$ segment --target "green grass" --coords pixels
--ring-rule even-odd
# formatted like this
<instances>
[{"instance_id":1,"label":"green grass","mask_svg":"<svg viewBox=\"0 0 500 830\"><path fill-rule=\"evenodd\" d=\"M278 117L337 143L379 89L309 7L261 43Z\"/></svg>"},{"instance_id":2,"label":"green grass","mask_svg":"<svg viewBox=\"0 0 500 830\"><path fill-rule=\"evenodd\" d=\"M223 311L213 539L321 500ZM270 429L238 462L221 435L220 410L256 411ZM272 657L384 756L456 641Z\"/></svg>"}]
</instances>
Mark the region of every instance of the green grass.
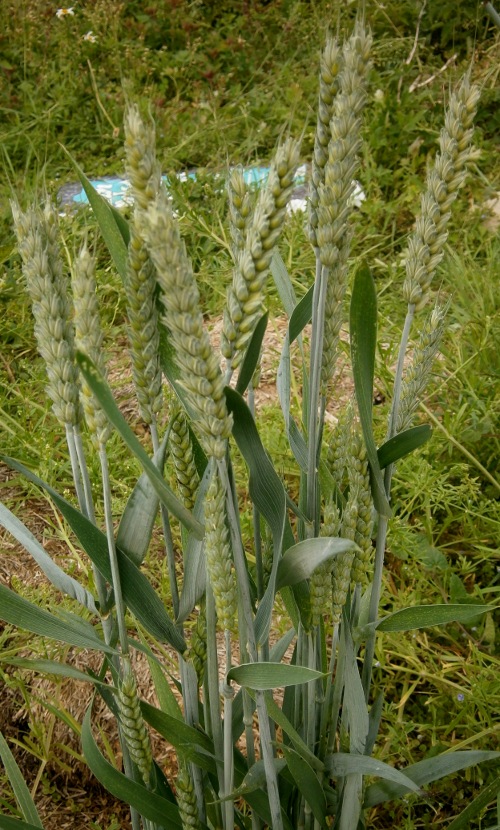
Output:
<instances>
[{"instance_id":1,"label":"green grass","mask_svg":"<svg viewBox=\"0 0 500 830\"><path fill-rule=\"evenodd\" d=\"M335 3L273 2L266 5L235 3L164 3L161 9L144 10L142 3L91 2L75 8L75 16L57 20L52 2L5 2L0 11L0 29L4 34L0 92L1 143L6 184L1 188L0 295L0 441L2 452L17 457L63 491L71 486L71 473L60 433L44 396L44 370L36 352L28 303L24 296L6 199L12 186L23 203L45 185L51 193L74 176L59 143L65 144L88 174L119 173L122 169L122 115L126 99L141 99L157 121L160 155L165 171L199 166L211 169L268 159L282 131L304 136L303 155L308 158L313 141L318 41L326 20L337 26ZM500 588L500 514L498 460L500 455L498 345L500 341L498 241L482 228L479 205L498 188L498 37L476 4L430 4L421 22L418 50L409 64L419 14L413 3L366 4L376 40L372 89L384 92L369 102L362 181L368 197L359 213L352 257L367 258L377 279L382 331L378 373L383 394L394 357L390 345L402 318L400 256L417 208L428 157L435 147L444 97L451 82L473 58L472 75L484 86L475 135L482 152L452 222L447 255L437 281L440 296L450 298L449 327L425 406L440 421L428 446L397 467L386 583L387 611L433 600L469 598L495 604ZM385 635L378 645L378 677L386 695L378 757L399 766L451 747L499 749L497 713L500 705L498 615L491 615L474 627L451 626L403 636ZM212 318L221 313L230 272L224 193L204 178L176 193L182 229L199 278L204 307ZM412 797L398 805L374 809L368 823L372 828L445 826L496 773L485 768L436 784L430 801ZM115 341L123 334L124 302L118 277L110 269L103 244L92 236L98 255L98 276L110 355L123 362ZM299 295L310 285L313 259L300 215L290 219L280 248ZM113 487L121 507L138 473L118 439L111 439ZM278 409L268 408L263 439L278 467L294 482L281 445ZM18 479L0 485L28 523L35 490ZM58 768L57 754L46 740L49 727L38 711L24 746L44 746L44 762ZM89 226L89 217L79 213L62 221L67 250L73 254ZM30 707L30 689L18 673L8 674L8 681L25 711ZM456 65L431 84L408 91L419 76L435 73L457 51ZM1 648L17 651L26 647L26 636L5 629ZM49 505L44 508L47 538L61 537ZM34 586L27 593L43 605L54 600L46 587ZM469 825L474 830L491 826L496 821L494 809ZM385 430L388 402L376 410L380 431ZM353 4L344 14L340 26L347 26L357 10ZM82 40L89 29L98 37L95 44ZM158 562L151 578L165 582ZM279 312L277 297L271 293L271 312Z\"/></svg>"}]
</instances>

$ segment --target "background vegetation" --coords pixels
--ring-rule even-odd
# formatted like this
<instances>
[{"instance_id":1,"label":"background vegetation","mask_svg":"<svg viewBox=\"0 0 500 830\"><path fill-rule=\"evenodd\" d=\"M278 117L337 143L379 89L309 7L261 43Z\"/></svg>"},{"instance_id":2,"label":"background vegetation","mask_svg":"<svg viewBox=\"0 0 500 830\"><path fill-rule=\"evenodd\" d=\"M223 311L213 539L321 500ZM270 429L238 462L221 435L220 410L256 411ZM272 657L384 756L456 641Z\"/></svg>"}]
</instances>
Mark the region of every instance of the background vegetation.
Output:
<instances>
[{"instance_id":1,"label":"background vegetation","mask_svg":"<svg viewBox=\"0 0 500 830\"><path fill-rule=\"evenodd\" d=\"M281 134L303 135L302 154L309 160L314 136L318 56L327 28L350 28L358 5L288 0L265 2L126 2L90 0L57 17L57 5L47 0L11 0L0 8L0 121L3 180L0 191L0 442L2 451L25 462L47 481L70 487L71 476L63 442L44 394L44 369L36 354L31 317L15 252L8 198L13 189L24 204L45 187L52 195L73 176L63 144L90 176L122 172L124 103L138 100L157 122L159 153L165 172L204 168L197 182L175 189L182 227L212 322L220 315L230 270L224 194L209 173L233 164L267 161ZM403 311L399 257L418 205L429 155L434 152L448 90L468 65L482 90L475 137L481 153L455 212L437 292L450 300L449 326L434 384L425 403L436 430L430 444L397 467L386 579L387 611L426 601L431 596L495 603L500 589L499 380L498 237L484 204L499 190L499 34L479 3L367 2L365 13L374 33L374 65L366 123L362 183L368 198L358 212L353 257L367 257L377 280L383 329L377 410L381 434L387 418L385 365L389 365ZM454 626L406 635L385 635L376 656L387 697L378 756L398 767L451 747L499 749L499 635L493 614L475 627ZM78 742L71 738L75 692L0 666L0 728L18 749L17 758L49 817L83 813L95 828L125 827L120 808L90 783L85 795L71 777L78 760ZM496 776L494 768L465 772L458 783L437 785L429 800L416 799L372 813L370 826L408 828L445 825L484 784ZM113 369L110 376L126 411L128 378L124 375L124 306L119 282L96 235L99 284ZM66 531L51 506L24 482L1 468L2 496L56 555L66 556ZM5 536L0 549L0 577L30 598L50 605L52 593L24 556ZM313 259L301 215L291 217L280 249L300 294L310 286ZM138 472L116 441L111 454L114 491L125 499ZM76 213L61 220L68 252L74 252L89 227L89 216ZM0 627L0 655L23 654L28 636ZM267 441L280 465L279 416L271 401L268 406ZM497 823L496 810L486 810L470 827L487 828ZM70 567L86 568L72 549ZM137 430L142 429L136 412L127 412ZM41 702L56 702L49 714ZM0 805L7 805L0 780Z\"/></svg>"}]
</instances>

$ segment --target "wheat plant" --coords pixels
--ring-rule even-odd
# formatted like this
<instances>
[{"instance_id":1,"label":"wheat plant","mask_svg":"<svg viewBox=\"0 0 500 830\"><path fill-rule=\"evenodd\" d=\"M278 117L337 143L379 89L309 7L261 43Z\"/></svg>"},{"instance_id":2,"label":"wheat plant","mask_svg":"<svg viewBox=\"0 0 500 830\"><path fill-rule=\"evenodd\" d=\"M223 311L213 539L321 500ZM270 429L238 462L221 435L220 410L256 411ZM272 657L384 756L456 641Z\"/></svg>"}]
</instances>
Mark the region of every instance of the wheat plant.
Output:
<instances>
[{"instance_id":1,"label":"wheat plant","mask_svg":"<svg viewBox=\"0 0 500 830\"><path fill-rule=\"evenodd\" d=\"M379 617L387 528L391 510L391 481L395 463L430 438L427 425L412 426L415 412L430 375L444 325L445 310L437 306L421 321L435 271L443 255L451 206L466 175L478 92L466 76L449 99L438 155L429 176L415 230L409 240L401 299L409 305L395 372L391 415L386 440L376 447L372 419L377 323L375 286L367 263L353 272L350 256L353 181L360 173L363 114L370 71L371 35L359 21L345 43L329 38L321 59L318 118L310 187L309 236L317 262L310 289L299 302L277 247L300 158L300 145L289 137L279 146L266 184L255 198L237 168L229 176L229 216L234 264L224 315L220 354L207 330L193 268L173 207L160 179L152 126L131 106L125 116L126 162L134 204L129 221L105 202L79 173L126 293L132 374L141 415L151 432L151 456L122 417L105 379L93 261L86 245L74 259L72 292L58 253L56 212L49 204L23 212L16 202L12 208L40 353L47 366L49 396L67 434L78 508L14 459L3 459L48 492L94 565L95 594L59 568L13 514L2 505L0 521L29 550L54 585L82 606L81 613L44 612L8 588L0 585L0 617L7 622L101 654L101 669L85 676L110 707L118 725L124 769L115 768L103 756L94 738L91 703L82 725L82 752L91 770L110 792L130 804L133 830L170 828L308 830L362 828L367 808L405 794L458 769L498 757L495 752L460 752L397 770L372 757L384 700L371 689L375 639L384 633L474 618L487 607L436 603ZM262 442L254 396L266 323L266 285L273 278L289 319L277 377L277 388L290 454L301 478L298 496L288 493ZM106 445L114 428L144 469L115 530ZM355 397L340 414L333 434L326 429L326 411L334 397L340 333L348 327ZM24 817L12 824L0 815L0 826L42 827L37 810L3 739L0 751ZM169 579L169 595L153 588L143 567L159 510ZM148 654L158 707L141 700L131 656L137 648ZM150 728L175 747L178 771L173 778L154 761ZM235 472L236 447L248 467L245 498L253 507L253 537L243 533L241 483ZM102 470L104 528L96 518L94 482L89 479L86 454L97 452ZM157 643L174 654L180 702L165 691L172 671L158 655ZM303 399L300 419L290 403L294 374L302 383ZM81 430L85 416L91 441L84 446ZM290 360L294 340L299 343L297 362ZM280 607L280 637L273 612ZM70 666L51 666L63 675Z\"/></svg>"}]
</instances>

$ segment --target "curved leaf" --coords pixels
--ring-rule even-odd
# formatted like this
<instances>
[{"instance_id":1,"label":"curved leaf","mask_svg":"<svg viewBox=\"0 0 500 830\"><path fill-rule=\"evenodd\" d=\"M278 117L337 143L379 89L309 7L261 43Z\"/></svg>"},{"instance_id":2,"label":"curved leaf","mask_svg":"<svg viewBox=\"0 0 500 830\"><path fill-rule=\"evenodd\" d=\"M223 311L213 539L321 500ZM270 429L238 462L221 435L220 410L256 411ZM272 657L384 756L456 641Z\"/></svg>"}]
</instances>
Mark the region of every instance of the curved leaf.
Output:
<instances>
[{"instance_id":1,"label":"curved leaf","mask_svg":"<svg viewBox=\"0 0 500 830\"><path fill-rule=\"evenodd\" d=\"M97 613L94 597L79 582L68 575L54 562L31 532L25 526L6 506L0 503L0 524L27 550L43 571L52 584L59 590L78 602L94 614Z\"/></svg>"},{"instance_id":2,"label":"curved leaf","mask_svg":"<svg viewBox=\"0 0 500 830\"><path fill-rule=\"evenodd\" d=\"M118 272L122 279L126 279L127 274L128 246L130 235L128 224L124 217L100 194L96 190L68 151L64 148L76 170L98 223L104 240Z\"/></svg>"},{"instance_id":3,"label":"curved leaf","mask_svg":"<svg viewBox=\"0 0 500 830\"><path fill-rule=\"evenodd\" d=\"M446 830L469 830L471 819L479 815L487 806L493 802L500 792L500 776L489 785L483 788L479 795L470 803L465 808L451 823ZM488 830L495 830L495 828L488 828Z\"/></svg>"},{"instance_id":4,"label":"curved leaf","mask_svg":"<svg viewBox=\"0 0 500 830\"><path fill-rule=\"evenodd\" d=\"M247 348L239 371L236 389L239 393L243 395L251 381L259 361L262 344L267 326L269 316L267 312L259 319Z\"/></svg>"},{"instance_id":5,"label":"curved leaf","mask_svg":"<svg viewBox=\"0 0 500 830\"><path fill-rule=\"evenodd\" d=\"M8 658L0 658L0 662L4 662L8 664L47 675L56 675L104 686L108 689L112 688L109 684L92 675L61 662L44 659Z\"/></svg>"},{"instance_id":6,"label":"curved leaf","mask_svg":"<svg viewBox=\"0 0 500 830\"><path fill-rule=\"evenodd\" d=\"M99 638L90 624L80 618L68 613L65 614L64 621L28 601L0 583L0 618L8 623L36 634L81 648L86 648L116 655L116 651Z\"/></svg>"},{"instance_id":7,"label":"curved leaf","mask_svg":"<svg viewBox=\"0 0 500 830\"><path fill-rule=\"evenodd\" d=\"M304 758L299 755L292 749L282 745L282 749L289 770L296 784L298 789L305 801L309 804L316 821L321 827L326 828L326 820L327 804L324 791L314 771Z\"/></svg>"},{"instance_id":8,"label":"curved leaf","mask_svg":"<svg viewBox=\"0 0 500 830\"><path fill-rule=\"evenodd\" d=\"M109 420L117 430L125 443L143 467L160 499L171 513L189 530L201 539L204 531L203 527L184 506L168 486L163 477L142 446L132 430L123 417L107 384L97 371L91 360L81 353L77 353L77 363L90 389L99 401Z\"/></svg>"},{"instance_id":9,"label":"curved leaf","mask_svg":"<svg viewBox=\"0 0 500 830\"><path fill-rule=\"evenodd\" d=\"M177 752L185 758L194 762L197 766L210 772L216 774L216 767L213 744L211 740L204 732L186 724L184 720L168 714L144 701L141 701L141 711L144 718L157 732L176 748Z\"/></svg>"},{"instance_id":10,"label":"curved leaf","mask_svg":"<svg viewBox=\"0 0 500 830\"><path fill-rule=\"evenodd\" d=\"M351 358L357 404L371 473L372 494L376 509L381 515L390 516L391 512L387 498L373 434L372 415L375 357L377 328L377 303L374 282L368 267L363 265L356 273L351 297L350 314Z\"/></svg>"},{"instance_id":11,"label":"curved leaf","mask_svg":"<svg viewBox=\"0 0 500 830\"><path fill-rule=\"evenodd\" d=\"M142 473L135 486L128 500L121 518L117 534L116 543L119 548L124 551L135 564L139 566L143 561L149 547L154 524L158 511L159 499L155 489L146 473ZM166 449L168 441L168 430L157 452L153 458L153 462L162 474L165 461Z\"/></svg>"},{"instance_id":12,"label":"curved leaf","mask_svg":"<svg viewBox=\"0 0 500 830\"><path fill-rule=\"evenodd\" d=\"M403 771L405 776L415 785L422 787L453 773L487 761L500 759L500 752L471 750L446 753L426 759L408 767ZM392 779L368 786L365 794L364 807L368 808L391 799L398 798L411 790L407 785L400 785Z\"/></svg>"},{"instance_id":13,"label":"curved leaf","mask_svg":"<svg viewBox=\"0 0 500 830\"><path fill-rule=\"evenodd\" d=\"M494 610L491 606L471 604L440 604L436 605L415 606L397 611L372 625L379 631L386 632L407 631L454 622L465 623L483 613Z\"/></svg>"},{"instance_id":14,"label":"curved leaf","mask_svg":"<svg viewBox=\"0 0 500 830\"><path fill-rule=\"evenodd\" d=\"M186 648L186 643L169 616L162 601L145 576L125 554L117 548L123 597L126 604L134 615L155 638L171 644L174 648L182 653ZM106 536L85 516L52 488L20 463L9 458L0 456L9 466L25 475L30 480L47 491L71 527L85 551L107 581L111 583L111 570Z\"/></svg>"},{"instance_id":15,"label":"curved leaf","mask_svg":"<svg viewBox=\"0 0 500 830\"><path fill-rule=\"evenodd\" d=\"M416 426L397 434L383 444L377 451L378 459L381 468L383 469L395 463L429 440L432 434L432 429L428 424Z\"/></svg>"},{"instance_id":16,"label":"curved leaf","mask_svg":"<svg viewBox=\"0 0 500 830\"><path fill-rule=\"evenodd\" d=\"M23 776L5 739L0 731L0 758L2 761L16 799L28 827L44 828L34 802ZM1 828L2 817L0 817L0 826Z\"/></svg>"},{"instance_id":17,"label":"curved leaf","mask_svg":"<svg viewBox=\"0 0 500 830\"><path fill-rule=\"evenodd\" d=\"M305 540L289 547L279 562L276 585L276 590L288 585L294 585L310 577L314 570L326 561L340 554L357 547L355 543L351 541L334 537L319 537Z\"/></svg>"},{"instance_id":18,"label":"curved leaf","mask_svg":"<svg viewBox=\"0 0 500 830\"><path fill-rule=\"evenodd\" d=\"M10 817L0 813L0 830L39 830L42 825L34 825L30 823L25 822L21 820Z\"/></svg>"},{"instance_id":19,"label":"curved leaf","mask_svg":"<svg viewBox=\"0 0 500 830\"><path fill-rule=\"evenodd\" d=\"M182 829L182 823L177 806L166 799L147 789L143 785L128 778L109 763L101 753L92 735L90 718L91 712L90 706L84 718L81 737L83 754L90 769L96 777L111 794L133 807L142 816L163 826Z\"/></svg>"},{"instance_id":20,"label":"curved leaf","mask_svg":"<svg viewBox=\"0 0 500 830\"><path fill-rule=\"evenodd\" d=\"M228 680L233 680L240 685L257 690L263 690L302 684L323 678L324 674L320 672L306 667L287 664L266 662L268 663L250 663L231 668L227 675Z\"/></svg>"},{"instance_id":21,"label":"curved leaf","mask_svg":"<svg viewBox=\"0 0 500 830\"><path fill-rule=\"evenodd\" d=\"M333 777L345 777L349 775L365 775L381 777L403 788L403 792L412 791L417 793L421 792L418 784L407 775L408 771L400 771L379 760L363 755L344 753L339 752L329 756L325 760L325 766ZM367 806L366 799L364 806Z\"/></svg>"}]
</instances>

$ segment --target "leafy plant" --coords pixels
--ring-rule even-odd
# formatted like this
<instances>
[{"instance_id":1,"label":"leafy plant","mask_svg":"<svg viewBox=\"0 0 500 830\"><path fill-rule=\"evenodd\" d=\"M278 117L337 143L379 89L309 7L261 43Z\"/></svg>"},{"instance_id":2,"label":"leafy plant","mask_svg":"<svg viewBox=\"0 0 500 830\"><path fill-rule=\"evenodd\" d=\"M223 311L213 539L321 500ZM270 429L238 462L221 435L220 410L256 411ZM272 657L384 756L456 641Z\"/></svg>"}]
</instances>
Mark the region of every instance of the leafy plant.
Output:
<instances>
[{"instance_id":1,"label":"leafy plant","mask_svg":"<svg viewBox=\"0 0 500 830\"><path fill-rule=\"evenodd\" d=\"M230 175L228 188L234 269L228 290L220 346L224 369L206 331L193 268L160 175L152 127L130 106L125 119L126 166L135 203L129 221L103 200L78 170L125 291L133 379L142 420L148 425L153 452L150 456L122 415L105 380L93 260L85 244L72 262L74 326L66 277L59 257L56 210L13 207L16 232L55 415L65 428L79 508L13 458L2 459L48 493L93 563L95 592L66 574L8 508L2 507L0 522L30 552L54 586L80 604L80 613L44 611L6 587L0 586L2 620L102 655L100 672L79 672L103 698L118 722L124 772L105 759L93 735L91 703L82 724L82 751L91 770L111 793L130 804L133 830L168 827L339 828L363 827L366 810L500 754L483 750L441 754L397 770L373 756L384 696L372 694L376 634L410 631L451 622L465 623L490 610L490 605L457 601L405 608L380 618L379 614L394 465L430 438L427 425L413 426L414 412L428 381L444 327L445 309L436 307L422 323L409 358L410 331L430 297L430 286L443 254L451 208L474 154L470 145L478 92L466 76L450 99L437 155L407 249L403 297L408 306L396 367L388 434L377 447L372 413L377 335L377 296L369 267L363 264L354 274L349 313L350 353L356 400L341 413L334 433L326 442L325 413L334 390L349 271L353 182L359 168L360 137L372 38L359 21L345 44L329 38L321 59L319 108L311 175L308 233L316 260L315 283L299 302L277 247L299 160L299 144L288 138L278 149L266 186L254 197L237 168ZM278 369L277 386L285 433L300 482L298 497L288 492L263 446L255 398L264 332L266 280L271 272L289 320ZM143 469L115 532L107 447L113 427ZM142 569L160 511L171 596L159 595ZM37 815L3 742L2 756L26 822L0 816L0 826L37 826ZM154 760L148 726L176 747L178 774L170 782ZM140 699L132 656L134 649L146 652L159 707ZM86 455L94 451L101 468L105 531L99 529ZM236 447L249 469L245 497L252 510L252 538L243 535ZM173 686L182 694L182 709L172 691L171 670L158 656L155 644L167 645L177 658ZM33 668L75 677L75 668L63 663L34 661ZM171 388L167 430L160 438L159 416L164 410L163 375ZM297 415L291 402L294 374L302 384L302 412ZM288 622L276 638L274 613L279 601ZM169 454L178 482L174 490L162 474ZM86 449L80 429L85 415L91 441ZM298 345L298 367L291 360L292 344ZM377 539L372 577L372 539Z\"/></svg>"}]
</instances>

